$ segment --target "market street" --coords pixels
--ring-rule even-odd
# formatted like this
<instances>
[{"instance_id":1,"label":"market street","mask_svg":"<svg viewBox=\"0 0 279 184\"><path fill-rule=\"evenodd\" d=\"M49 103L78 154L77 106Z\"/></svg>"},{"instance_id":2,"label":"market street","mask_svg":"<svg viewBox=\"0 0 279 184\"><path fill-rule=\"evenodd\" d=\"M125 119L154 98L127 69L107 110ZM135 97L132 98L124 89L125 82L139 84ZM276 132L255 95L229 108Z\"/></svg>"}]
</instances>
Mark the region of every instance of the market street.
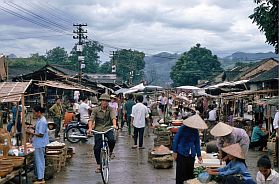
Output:
<instances>
[{"instance_id":1,"label":"market street","mask_svg":"<svg viewBox=\"0 0 279 184\"><path fill-rule=\"evenodd\" d=\"M145 145L146 149L142 150L136 150L130 149L133 143L133 139L127 136L127 132L123 131L118 133L116 146L115 149L116 158L110 162L110 184L133 184L131 183L139 184L149 184L154 183L171 184L175 183L175 169L154 169L152 165L148 161L148 149L153 147L153 140L154 136L145 137ZM102 184L101 174L96 174L95 172L96 164L94 159L92 142L92 138L88 143L69 144L69 146L74 146L76 150L76 154L61 172L56 174L54 179L47 181L50 184L77 184L79 183ZM256 163L260 155L265 154L265 152L251 151L250 150L247 161L247 165L253 177L255 178L257 170Z\"/></svg>"}]
</instances>

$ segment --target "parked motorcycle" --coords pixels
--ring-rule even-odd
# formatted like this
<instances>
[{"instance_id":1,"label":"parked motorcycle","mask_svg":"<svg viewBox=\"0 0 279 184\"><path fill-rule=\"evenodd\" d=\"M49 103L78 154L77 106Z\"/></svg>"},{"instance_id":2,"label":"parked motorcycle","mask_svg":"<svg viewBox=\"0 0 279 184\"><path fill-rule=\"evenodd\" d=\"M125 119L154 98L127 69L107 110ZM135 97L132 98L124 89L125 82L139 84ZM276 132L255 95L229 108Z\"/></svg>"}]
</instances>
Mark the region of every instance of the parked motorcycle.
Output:
<instances>
[{"instance_id":1,"label":"parked motorcycle","mask_svg":"<svg viewBox=\"0 0 279 184\"><path fill-rule=\"evenodd\" d=\"M80 122L74 121L70 123L69 123L65 129L64 134L64 139L68 139L67 140L72 143L76 143L81 142L79 141L86 142L88 140L89 136L87 134L88 125Z\"/></svg>"}]
</instances>

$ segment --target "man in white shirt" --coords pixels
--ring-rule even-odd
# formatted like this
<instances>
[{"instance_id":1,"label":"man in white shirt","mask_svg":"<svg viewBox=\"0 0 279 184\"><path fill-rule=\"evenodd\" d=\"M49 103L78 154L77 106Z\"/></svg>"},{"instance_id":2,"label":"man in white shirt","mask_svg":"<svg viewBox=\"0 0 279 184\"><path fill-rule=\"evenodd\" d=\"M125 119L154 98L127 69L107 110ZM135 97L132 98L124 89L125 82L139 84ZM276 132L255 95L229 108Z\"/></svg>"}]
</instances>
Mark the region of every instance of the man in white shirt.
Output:
<instances>
[{"instance_id":1,"label":"man in white shirt","mask_svg":"<svg viewBox=\"0 0 279 184\"><path fill-rule=\"evenodd\" d=\"M213 110L212 108L209 112L209 115L208 120L212 122L216 122L217 118L217 113L215 107Z\"/></svg>"},{"instance_id":2,"label":"man in white shirt","mask_svg":"<svg viewBox=\"0 0 279 184\"><path fill-rule=\"evenodd\" d=\"M117 98L115 95L112 95L110 96L111 100L108 105L110 106L108 107L110 107L114 110L116 118L117 123L117 127L119 128L118 119L118 107L119 109L118 105L117 100L116 102Z\"/></svg>"},{"instance_id":3,"label":"man in white shirt","mask_svg":"<svg viewBox=\"0 0 279 184\"><path fill-rule=\"evenodd\" d=\"M77 104L79 101L80 92L78 91L74 91L74 99Z\"/></svg>"},{"instance_id":4,"label":"man in white shirt","mask_svg":"<svg viewBox=\"0 0 279 184\"><path fill-rule=\"evenodd\" d=\"M276 131L278 140L279 138L279 111L277 110L275 115L274 118L273 122L273 126Z\"/></svg>"},{"instance_id":5,"label":"man in white shirt","mask_svg":"<svg viewBox=\"0 0 279 184\"><path fill-rule=\"evenodd\" d=\"M82 97L81 99L82 101L80 105L79 105L80 121L83 123L87 124L89 119L90 113L91 109L92 110L88 104L88 98L86 97Z\"/></svg>"},{"instance_id":6,"label":"man in white shirt","mask_svg":"<svg viewBox=\"0 0 279 184\"><path fill-rule=\"evenodd\" d=\"M136 99L137 103L132 107L131 120L131 124L133 125L134 129L134 145L132 148L134 149L138 147L137 145L138 135L139 137L139 149L144 149L143 145L143 141L144 131L146 124L146 118L150 117L149 116L148 109L142 102L143 102L143 97L142 95L138 95Z\"/></svg>"},{"instance_id":7,"label":"man in white shirt","mask_svg":"<svg viewBox=\"0 0 279 184\"><path fill-rule=\"evenodd\" d=\"M274 117L273 124L273 128L275 129L276 133L277 140L276 141L276 146L275 150L276 154L276 158L274 159L277 159L277 162L274 162L278 164L276 165L275 163L275 166L278 166L279 159L278 158L279 142L279 115L278 106Z\"/></svg>"}]
</instances>

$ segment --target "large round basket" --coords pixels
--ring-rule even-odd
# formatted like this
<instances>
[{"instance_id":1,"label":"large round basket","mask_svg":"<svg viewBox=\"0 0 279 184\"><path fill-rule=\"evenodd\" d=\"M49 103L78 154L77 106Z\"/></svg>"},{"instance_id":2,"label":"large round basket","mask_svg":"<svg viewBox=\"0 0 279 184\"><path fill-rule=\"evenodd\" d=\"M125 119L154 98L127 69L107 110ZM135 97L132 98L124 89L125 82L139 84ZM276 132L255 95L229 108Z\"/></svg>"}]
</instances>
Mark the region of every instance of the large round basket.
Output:
<instances>
[{"instance_id":1,"label":"large round basket","mask_svg":"<svg viewBox=\"0 0 279 184\"><path fill-rule=\"evenodd\" d=\"M1 178L4 177L10 173L9 170L10 169L0 169L0 176Z\"/></svg>"},{"instance_id":2,"label":"large round basket","mask_svg":"<svg viewBox=\"0 0 279 184\"><path fill-rule=\"evenodd\" d=\"M8 169L9 171L9 173L13 171L13 169L14 165L12 164L1 164L0 166L0 170L1 170L5 169L3 170Z\"/></svg>"},{"instance_id":3,"label":"large round basket","mask_svg":"<svg viewBox=\"0 0 279 184\"><path fill-rule=\"evenodd\" d=\"M13 161L11 159L5 158L0 158L0 165L3 164L13 164Z\"/></svg>"},{"instance_id":4,"label":"large round basket","mask_svg":"<svg viewBox=\"0 0 279 184\"><path fill-rule=\"evenodd\" d=\"M13 161L11 162L14 164L14 168L19 168L23 166L24 161L24 157L21 157L11 156L7 158Z\"/></svg>"},{"instance_id":5,"label":"large round basket","mask_svg":"<svg viewBox=\"0 0 279 184\"><path fill-rule=\"evenodd\" d=\"M152 151L151 153L152 155L161 156L166 155L170 155L174 152L173 151L165 152L159 153L161 152Z\"/></svg>"}]
</instances>

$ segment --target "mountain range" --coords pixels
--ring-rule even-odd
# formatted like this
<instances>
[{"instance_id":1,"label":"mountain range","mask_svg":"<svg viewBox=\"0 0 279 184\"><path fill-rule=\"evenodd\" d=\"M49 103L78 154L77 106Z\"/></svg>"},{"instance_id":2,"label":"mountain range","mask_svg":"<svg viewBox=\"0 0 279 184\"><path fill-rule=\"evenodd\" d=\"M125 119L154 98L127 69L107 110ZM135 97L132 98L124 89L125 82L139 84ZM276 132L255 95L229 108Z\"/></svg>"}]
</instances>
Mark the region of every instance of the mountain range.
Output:
<instances>
[{"instance_id":1,"label":"mountain range","mask_svg":"<svg viewBox=\"0 0 279 184\"><path fill-rule=\"evenodd\" d=\"M175 65L176 61L180 58L181 54L174 53L174 54L166 52L161 53L145 57L145 70L144 68L145 77L150 83L152 85L157 85L165 87L168 87L172 82L172 81L170 77L171 68ZM274 58L278 60L279 60L279 55L272 52L262 53L250 53L240 52L236 52L228 56L222 58L218 58L220 62L222 67L225 69L231 68L238 62L246 63L255 62L268 58Z\"/></svg>"}]
</instances>

